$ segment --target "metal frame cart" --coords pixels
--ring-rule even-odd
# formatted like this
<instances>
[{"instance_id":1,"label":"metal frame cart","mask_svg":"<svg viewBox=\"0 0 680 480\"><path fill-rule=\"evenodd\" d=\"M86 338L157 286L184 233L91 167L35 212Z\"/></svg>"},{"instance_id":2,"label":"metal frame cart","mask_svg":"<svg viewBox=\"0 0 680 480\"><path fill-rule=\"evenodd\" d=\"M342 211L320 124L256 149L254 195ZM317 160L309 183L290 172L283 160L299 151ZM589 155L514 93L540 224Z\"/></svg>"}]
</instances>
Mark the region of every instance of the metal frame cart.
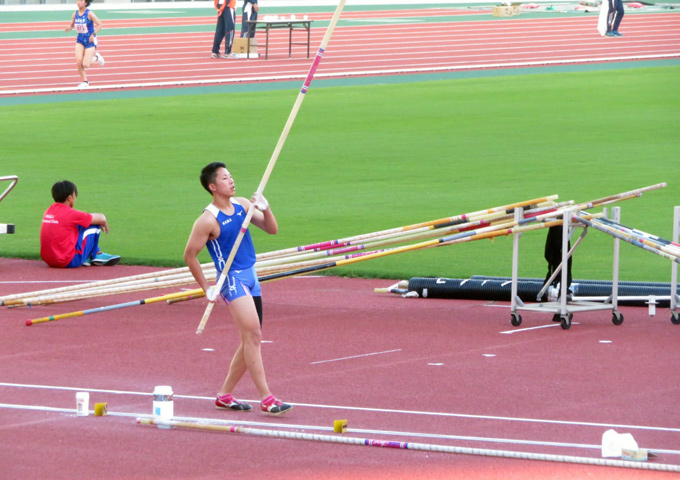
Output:
<instances>
[{"instance_id":1,"label":"metal frame cart","mask_svg":"<svg viewBox=\"0 0 680 480\"><path fill-rule=\"evenodd\" d=\"M511 325L520 327L522 320L519 310L540 312L553 314L552 320L560 322L562 329L570 329L574 313L587 311L602 310L609 310L613 312L612 321L616 326L623 323L624 317L618 310L619 253L620 243L619 238L614 238L613 251L613 269L612 296L605 302L574 301L569 302L569 294L567 286L567 266L568 261L587 233L587 226L581 226L572 222L572 218L581 214L567 209L562 214L563 220L562 243L562 261L551 278L547 280L537 297L538 304L524 304L517 294L518 284L519 240L522 234L521 232L513 234L512 282L511 291ZM561 273L560 294L559 301L540 302L543 295L558 273ZM568 250L569 242L576 228L583 228L583 232L570 250ZM620 207L613 207L612 212L612 220L618 223L620 219ZM515 220L519 222L523 219L522 209L515 209Z\"/></svg>"}]
</instances>

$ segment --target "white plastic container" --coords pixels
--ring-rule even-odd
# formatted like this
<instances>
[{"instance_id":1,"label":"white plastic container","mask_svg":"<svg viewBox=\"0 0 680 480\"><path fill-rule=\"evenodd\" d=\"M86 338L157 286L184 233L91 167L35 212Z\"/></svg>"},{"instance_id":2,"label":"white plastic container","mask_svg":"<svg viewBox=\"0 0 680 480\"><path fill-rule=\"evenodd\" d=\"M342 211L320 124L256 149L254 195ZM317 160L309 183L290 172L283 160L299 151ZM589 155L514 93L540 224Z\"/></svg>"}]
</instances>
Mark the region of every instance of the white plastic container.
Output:
<instances>
[{"instance_id":1,"label":"white plastic container","mask_svg":"<svg viewBox=\"0 0 680 480\"><path fill-rule=\"evenodd\" d=\"M76 392L76 416L89 416L89 392Z\"/></svg>"},{"instance_id":2,"label":"white plastic container","mask_svg":"<svg viewBox=\"0 0 680 480\"><path fill-rule=\"evenodd\" d=\"M174 409L173 392L171 386L156 386L153 393L153 414L155 419L164 420L171 420L174 415Z\"/></svg>"}]
</instances>

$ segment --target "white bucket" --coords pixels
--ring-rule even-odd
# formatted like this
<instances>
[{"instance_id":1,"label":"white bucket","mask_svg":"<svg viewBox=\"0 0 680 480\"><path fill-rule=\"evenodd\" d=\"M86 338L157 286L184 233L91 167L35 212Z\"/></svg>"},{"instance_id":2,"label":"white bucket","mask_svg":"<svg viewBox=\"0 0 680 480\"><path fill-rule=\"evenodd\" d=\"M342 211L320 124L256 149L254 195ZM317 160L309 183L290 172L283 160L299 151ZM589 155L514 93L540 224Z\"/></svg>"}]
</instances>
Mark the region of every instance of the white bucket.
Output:
<instances>
[{"instance_id":1,"label":"white bucket","mask_svg":"<svg viewBox=\"0 0 680 480\"><path fill-rule=\"evenodd\" d=\"M76 392L76 416L89 416L89 392Z\"/></svg>"},{"instance_id":2,"label":"white bucket","mask_svg":"<svg viewBox=\"0 0 680 480\"><path fill-rule=\"evenodd\" d=\"M174 409L173 392L171 386L156 386L153 393L153 414L155 419L164 420L171 420L174 415Z\"/></svg>"}]
</instances>

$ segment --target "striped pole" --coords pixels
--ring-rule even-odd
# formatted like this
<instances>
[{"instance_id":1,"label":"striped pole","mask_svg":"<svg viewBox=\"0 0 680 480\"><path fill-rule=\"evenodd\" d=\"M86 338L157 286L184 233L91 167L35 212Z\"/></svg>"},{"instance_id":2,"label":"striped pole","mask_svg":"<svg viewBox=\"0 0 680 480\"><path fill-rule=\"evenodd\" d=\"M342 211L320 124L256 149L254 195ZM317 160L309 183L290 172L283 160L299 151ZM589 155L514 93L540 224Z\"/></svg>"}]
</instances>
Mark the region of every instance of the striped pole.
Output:
<instances>
[{"instance_id":1,"label":"striped pole","mask_svg":"<svg viewBox=\"0 0 680 480\"><path fill-rule=\"evenodd\" d=\"M102 287L141 280L152 282L158 282L163 280L163 277L185 274L190 275L188 267L174 269L157 271L124 277L110 279L42 290L8 295L0 297L0 306L5 306L20 305L25 303L24 299L35 297L53 295L58 293L69 292L98 287ZM214 269L214 264L211 262L200 265L205 269Z\"/></svg>"},{"instance_id":2,"label":"striped pole","mask_svg":"<svg viewBox=\"0 0 680 480\"><path fill-rule=\"evenodd\" d=\"M191 284L195 283L194 278L189 274L183 274L179 276L166 276L166 280L158 281L141 280L91 288L86 285L79 290L72 290L72 291L36 297L29 297L22 299L19 303L10 306L16 307L23 306L33 306L45 304L60 303L79 300L119 294L125 294L150 290L156 290L166 288ZM216 272L213 270L206 273L206 277L209 281L216 279Z\"/></svg>"},{"instance_id":3,"label":"striped pole","mask_svg":"<svg viewBox=\"0 0 680 480\"><path fill-rule=\"evenodd\" d=\"M322 41L308 74L287 121L260 183L256 191L256 195L261 195L263 192L281 151L298 112L308 90L316 70L324 53L333 31L337 23L345 4L346 0L340 0ZM220 292L236 253L247 230L254 212L254 207L251 207L248 212L242 224L241 228L223 268L223 273L220 277L215 287L216 292ZM196 334L200 335L203 331L214 306L214 302L209 302L197 329Z\"/></svg>"},{"instance_id":4,"label":"striped pole","mask_svg":"<svg viewBox=\"0 0 680 480\"><path fill-rule=\"evenodd\" d=\"M190 291L181 292L145 299L113 305L78 311L30 320L26 320L26 326L30 326L36 324L44 323L91 314L96 313L134 306L149 304L163 301L190 295L196 295L203 292L202 288Z\"/></svg>"},{"instance_id":5,"label":"striped pole","mask_svg":"<svg viewBox=\"0 0 680 480\"><path fill-rule=\"evenodd\" d=\"M258 259L257 266L262 267L284 263L289 263L301 259L327 257L357 250L361 250L385 245L402 243L445 235L450 233L468 231L476 227L486 227L496 225L503 221L511 219L513 215L501 212L490 214L486 214L476 220L449 222L441 225L421 227L407 230L398 229L366 234L339 242L333 243L328 242L300 253L296 250L290 250L288 255L275 257L263 260ZM552 205L526 210L526 218L534 217L549 212L557 211L556 206Z\"/></svg>"},{"instance_id":6,"label":"striped pole","mask_svg":"<svg viewBox=\"0 0 680 480\"><path fill-rule=\"evenodd\" d=\"M598 222L592 222L579 216L575 216L574 219L589 226L642 249L663 257L673 262L680 263L680 257L667 253L666 252L652 247L640 242L638 238L629 235L614 228L612 228Z\"/></svg>"},{"instance_id":7,"label":"striped pole","mask_svg":"<svg viewBox=\"0 0 680 480\"><path fill-rule=\"evenodd\" d=\"M620 224L608 219L602 218L600 222L618 230L622 231L641 238L641 241L647 241L661 247L669 248L669 254L672 251L679 251L680 244L670 241L649 233Z\"/></svg>"},{"instance_id":8,"label":"striped pole","mask_svg":"<svg viewBox=\"0 0 680 480\"><path fill-rule=\"evenodd\" d=\"M170 428L177 428L239 434L284 439L290 439L340 444L433 452L459 454L552 462L628 468L643 470L648 470L674 472L680 472L680 465L662 464L606 459L559 455L463 447L407 442L401 442L351 437L340 435L311 434L307 433L216 424L212 423L154 419L148 418L136 418L137 424Z\"/></svg>"},{"instance_id":9,"label":"striped pole","mask_svg":"<svg viewBox=\"0 0 680 480\"><path fill-rule=\"evenodd\" d=\"M487 229L481 229L470 235L455 235L390 249L369 253L351 258L331 261L321 264L259 277L260 283L268 282L287 277L307 274L385 256L428 248L448 245L498 237L554 226L562 225L562 220L549 220L544 219L528 225L517 225L517 222L512 222ZM588 215L587 218L592 218L598 215Z\"/></svg>"},{"instance_id":10,"label":"striped pole","mask_svg":"<svg viewBox=\"0 0 680 480\"><path fill-rule=\"evenodd\" d=\"M441 228L462 223L470 222L473 217L476 221L480 216L497 213L507 214L517 208L536 208L557 199L557 195L556 195L529 200L455 216L442 218L428 221L350 237L326 241L262 254L261 257L263 260L270 257L291 254L311 250L323 250L339 246L345 246L354 241L363 241L372 237L379 236L402 233L408 231L424 228Z\"/></svg>"}]
</instances>

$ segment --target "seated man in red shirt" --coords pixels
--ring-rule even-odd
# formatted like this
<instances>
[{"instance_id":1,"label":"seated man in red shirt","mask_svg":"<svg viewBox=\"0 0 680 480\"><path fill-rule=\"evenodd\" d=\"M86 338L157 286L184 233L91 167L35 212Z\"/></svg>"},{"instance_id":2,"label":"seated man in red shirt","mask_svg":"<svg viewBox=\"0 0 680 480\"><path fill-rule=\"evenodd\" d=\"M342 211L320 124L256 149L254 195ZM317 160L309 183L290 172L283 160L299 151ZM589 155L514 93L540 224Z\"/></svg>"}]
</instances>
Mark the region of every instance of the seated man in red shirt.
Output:
<instances>
[{"instance_id":1,"label":"seated man in red shirt","mask_svg":"<svg viewBox=\"0 0 680 480\"><path fill-rule=\"evenodd\" d=\"M101 229L108 234L109 228L105 215L100 213L86 213L73 209L78 194L76 185L68 180L64 180L54 184L52 188L52 195L55 202L48 208L43 217L40 235L41 251L41 257L50 267L61 268L73 268L85 265L116 265L120 260L120 256L106 254L101 252L98 245Z\"/></svg>"}]
</instances>

